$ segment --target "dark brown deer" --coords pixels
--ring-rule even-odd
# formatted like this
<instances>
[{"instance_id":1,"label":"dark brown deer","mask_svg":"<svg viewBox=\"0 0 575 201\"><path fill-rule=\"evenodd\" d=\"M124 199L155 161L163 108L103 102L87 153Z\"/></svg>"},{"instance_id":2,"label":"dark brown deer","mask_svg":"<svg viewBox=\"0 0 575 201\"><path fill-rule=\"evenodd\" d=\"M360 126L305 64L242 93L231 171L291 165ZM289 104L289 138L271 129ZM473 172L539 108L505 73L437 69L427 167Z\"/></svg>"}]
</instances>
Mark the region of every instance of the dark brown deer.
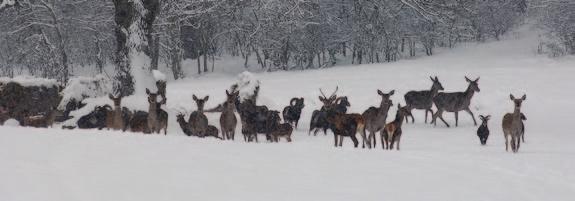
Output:
<instances>
[{"instance_id":1,"label":"dark brown deer","mask_svg":"<svg viewBox=\"0 0 575 201\"><path fill-rule=\"evenodd\" d=\"M284 122L289 124L292 125L296 130L298 125L302 110L304 107L304 98L292 98L290 101L290 105L285 107L282 113L283 114Z\"/></svg>"},{"instance_id":2,"label":"dark brown deer","mask_svg":"<svg viewBox=\"0 0 575 201\"><path fill-rule=\"evenodd\" d=\"M342 147L343 137L350 137L354 144L354 147L358 147L358 141L356 135L359 131L362 140L366 141L365 130L365 120L361 114L347 114L339 112L333 108L331 109L327 109L327 120L329 124L329 128L331 129L334 134L334 145Z\"/></svg>"},{"instance_id":3,"label":"dark brown deer","mask_svg":"<svg viewBox=\"0 0 575 201\"><path fill-rule=\"evenodd\" d=\"M193 94L193 100L195 101L197 108L197 110L193 112L192 113L189 118L188 122L191 126L192 135L201 136L205 135L208 125L208 120L205 114L204 113L204 106L207 101L208 101L209 97L210 96L206 96L202 99L198 99L195 94L194 96Z\"/></svg>"},{"instance_id":4,"label":"dark brown deer","mask_svg":"<svg viewBox=\"0 0 575 201\"><path fill-rule=\"evenodd\" d=\"M121 104L122 97L121 95L116 97L111 94L109 94L109 99L113 101L113 106L114 104L113 110L107 112L106 119L106 127L109 129L118 130L122 130L125 128L123 115Z\"/></svg>"},{"instance_id":5,"label":"dark brown deer","mask_svg":"<svg viewBox=\"0 0 575 201\"><path fill-rule=\"evenodd\" d=\"M167 112L161 109L160 106L166 102L166 98L163 98L161 102L157 102L157 99L158 93L151 93L149 89L145 89L148 96L149 107L147 124L148 122L148 127L152 133L160 133L162 129L164 130L164 134L167 135L167 128L168 116Z\"/></svg>"},{"instance_id":6,"label":"dark brown deer","mask_svg":"<svg viewBox=\"0 0 575 201\"><path fill-rule=\"evenodd\" d=\"M237 99L239 92L234 92L230 94L227 89L226 92L227 99L223 104L223 109L220 118L220 125L222 133L222 137L225 141L225 139L229 139L234 140L236 125L237 127L237 119L234 112Z\"/></svg>"},{"instance_id":7,"label":"dark brown deer","mask_svg":"<svg viewBox=\"0 0 575 201\"><path fill-rule=\"evenodd\" d=\"M397 145L396 150L400 150L400 142L402 134L402 123L405 117L409 115L411 115L411 108L407 107L408 106L402 107L401 108L401 104L398 104L398 108L395 119L391 122L387 124L386 125L381 133L381 137L380 135L382 145L382 149L387 149L392 150L394 146L395 142Z\"/></svg>"},{"instance_id":8,"label":"dark brown deer","mask_svg":"<svg viewBox=\"0 0 575 201\"><path fill-rule=\"evenodd\" d=\"M404 100L405 98L406 105L413 109L425 110L425 123L427 123L428 116L428 112L430 112L432 117L434 114L432 109L433 103L433 98L438 95L439 91L445 90L442 85L436 75L435 78L431 77L430 78L433 83L430 90L422 91L410 91L404 95ZM411 114L412 123L414 123L414 118ZM406 122L408 122L408 118L406 118Z\"/></svg>"},{"instance_id":9,"label":"dark brown deer","mask_svg":"<svg viewBox=\"0 0 575 201\"><path fill-rule=\"evenodd\" d=\"M324 134L327 135L326 131L329 127L329 123L327 121L327 110L332 108L335 107L335 103L337 98L336 94L338 90L337 86L335 90L329 97L329 98L324 94L321 88L319 89L322 96L319 96L319 100L324 104L320 110L314 110L312 114L312 117L310 121L310 127L307 135L311 134L312 130L314 131L314 135L317 135L318 130L323 130Z\"/></svg>"},{"instance_id":10,"label":"dark brown deer","mask_svg":"<svg viewBox=\"0 0 575 201\"><path fill-rule=\"evenodd\" d=\"M473 113L469 107L473 96L475 92L480 92L478 85L479 78L473 81L466 77L465 78L469 84L467 90L463 92L445 93L439 93L433 100L438 110L433 116L432 124L433 122L436 126L436 121L438 117L444 122L447 127L450 125L443 119L442 114L445 111L450 112L454 112L455 116L456 126L458 126L458 111L465 111L470 114L474 122L474 126L478 126Z\"/></svg>"},{"instance_id":11,"label":"dark brown deer","mask_svg":"<svg viewBox=\"0 0 575 201\"><path fill-rule=\"evenodd\" d=\"M387 95L380 90L377 90L377 92L381 97L380 107L371 107L366 110L362 115L365 120L365 126L367 131L369 131L369 135L367 139L368 148L375 148L376 144L376 133L381 131L385 127L386 121L390 107L393 105L390 97L394 94L394 90L390 91ZM365 142L361 143L365 144Z\"/></svg>"},{"instance_id":12,"label":"dark brown deer","mask_svg":"<svg viewBox=\"0 0 575 201\"><path fill-rule=\"evenodd\" d=\"M506 151L508 151L509 143L511 147L513 153L518 152L520 145L521 141L521 137L524 130L524 127L522 117L524 117L521 112L522 102L526 100L526 95L523 95L520 99L516 99L513 95L510 95L510 99L514 102L514 112L505 114L502 121L502 126L504 134L506 146ZM511 137L510 142L508 141Z\"/></svg>"}]
</instances>

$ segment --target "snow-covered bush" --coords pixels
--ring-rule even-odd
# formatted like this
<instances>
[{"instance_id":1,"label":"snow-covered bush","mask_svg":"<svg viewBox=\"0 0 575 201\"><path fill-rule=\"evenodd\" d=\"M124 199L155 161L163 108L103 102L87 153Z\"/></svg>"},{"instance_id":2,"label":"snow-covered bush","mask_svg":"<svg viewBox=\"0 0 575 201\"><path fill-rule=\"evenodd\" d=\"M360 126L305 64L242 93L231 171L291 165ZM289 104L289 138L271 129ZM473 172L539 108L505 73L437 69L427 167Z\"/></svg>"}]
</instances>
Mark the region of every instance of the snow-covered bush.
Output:
<instances>
[{"instance_id":1,"label":"snow-covered bush","mask_svg":"<svg viewBox=\"0 0 575 201\"><path fill-rule=\"evenodd\" d=\"M113 85L111 80L103 75L102 74L92 77L75 77L70 79L67 85L62 92L63 98L58 107L59 109L63 110L69 102L74 101L79 102L87 98L93 98L98 97L105 96L109 93L112 93Z\"/></svg>"},{"instance_id":2,"label":"snow-covered bush","mask_svg":"<svg viewBox=\"0 0 575 201\"><path fill-rule=\"evenodd\" d=\"M245 71L238 75L238 79L237 83L231 86L230 91L239 91L240 102L241 101L249 99L256 100L257 100L258 92L259 92L260 82L252 73Z\"/></svg>"}]
</instances>

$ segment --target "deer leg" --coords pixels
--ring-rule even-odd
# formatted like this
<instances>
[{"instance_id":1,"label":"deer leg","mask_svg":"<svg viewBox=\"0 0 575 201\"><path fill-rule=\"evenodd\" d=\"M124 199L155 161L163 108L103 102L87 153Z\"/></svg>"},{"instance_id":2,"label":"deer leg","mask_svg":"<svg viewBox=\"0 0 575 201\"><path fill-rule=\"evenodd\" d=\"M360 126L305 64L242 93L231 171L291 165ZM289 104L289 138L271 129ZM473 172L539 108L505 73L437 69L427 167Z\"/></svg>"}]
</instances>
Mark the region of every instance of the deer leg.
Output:
<instances>
[{"instance_id":1,"label":"deer leg","mask_svg":"<svg viewBox=\"0 0 575 201\"><path fill-rule=\"evenodd\" d=\"M345 136L341 135L339 137L339 146L342 147L342 145L344 137Z\"/></svg>"},{"instance_id":2,"label":"deer leg","mask_svg":"<svg viewBox=\"0 0 575 201\"><path fill-rule=\"evenodd\" d=\"M385 145L384 136L385 132L383 131L380 132L380 137L382 149L385 149L386 146Z\"/></svg>"},{"instance_id":3,"label":"deer leg","mask_svg":"<svg viewBox=\"0 0 575 201\"><path fill-rule=\"evenodd\" d=\"M397 139L397 146L396 150L398 150L399 152L400 148L400 142L401 136L398 136Z\"/></svg>"},{"instance_id":4,"label":"deer leg","mask_svg":"<svg viewBox=\"0 0 575 201\"><path fill-rule=\"evenodd\" d=\"M296 120L295 123L295 129L297 130L299 120Z\"/></svg>"},{"instance_id":5,"label":"deer leg","mask_svg":"<svg viewBox=\"0 0 575 201\"><path fill-rule=\"evenodd\" d=\"M441 110L436 113L436 117L439 117L440 120L444 122L444 124L448 127L450 127L448 123L444 120L442 116L443 110ZM434 120L436 124L436 120L434 118Z\"/></svg>"},{"instance_id":6,"label":"deer leg","mask_svg":"<svg viewBox=\"0 0 575 201\"><path fill-rule=\"evenodd\" d=\"M466 108L465 111L467 111L471 116L474 122L474 125L477 126L477 123L474 115L472 111L468 108Z\"/></svg>"},{"instance_id":7,"label":"deer leg","mask_svg":"<svg viewBox=\"0 0 575 201\"><path fill-rule=\"evenodd\" d=\"M337 147L338 145L338 138L337 134L334 133L334 146Z\"/></svg>"},{"instance_id":8,"label":"deer leg","mask_svg":"<svg viewBox=\"0 0 575 201\"><path fill-rule=\"evenodd\" d=\"M413 114L408 115L410 116L412 120L412 124L414 124L414 118Z\"/></svg>"},{"instance_id":9,"label":"deer leg","mask_svg":"<svg viewBox=\"0 0 575 201\"><path fill-rule=\"evenodd\" d=\"M458 126L458 112L456 112L458 111L454 112L456 124L455 124L457 128Z\"/></svg>"},{"instance_id":10,"label":"deer leg","mask_svg":"<svg viewBox=\"0 0 575 201\"><path fill-rule=\"evenodd\" d=\"M354 147L357 148L358 146L358 141L355 135L352 135L350 136L354 144Z\"/></svg>"}]
</instances>

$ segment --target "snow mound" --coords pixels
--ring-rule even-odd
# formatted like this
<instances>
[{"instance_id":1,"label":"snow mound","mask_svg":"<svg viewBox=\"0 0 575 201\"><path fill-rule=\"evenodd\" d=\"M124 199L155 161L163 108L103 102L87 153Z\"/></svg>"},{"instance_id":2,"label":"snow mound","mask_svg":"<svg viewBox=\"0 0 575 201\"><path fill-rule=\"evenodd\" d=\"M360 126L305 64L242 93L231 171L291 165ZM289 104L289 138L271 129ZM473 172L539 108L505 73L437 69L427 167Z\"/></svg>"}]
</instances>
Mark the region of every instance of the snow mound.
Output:
<instances>
[{"instance_id":1,"label":"snow mound","mask_svg":"<svg viewBox=\"0 0 575 201\"><path fill-rule=\"evenodd\" d=\"M166 81L166 75L160 71L158 70L154 70L152 71L153 77L154 77L156 81Z\"/></svg>"},{"instance_id":2,"label":"snow mound","mask_svg":"<svg viewBox=\"0 0 575 201\"><path fill-rule=\"evenodd\" d=\"M64 109L69 102L73 100L81 101L87 98L93 98L98 97L105 96L113 91L113 85L112 81L103 75L100 74L93 77L75 77L70 79L66 87L62 92L63 98L58 107L58 109Z\"/></svg>"},{"instance_id":3,"label":"snow mound","mask_svg":"<svg viewBox=\"0 0 575 201\"><path fill-rule=\"evenodd\" d=\"M255 94L257 97L257 92L259 88L260 84L260 80L256 79L255 75L247 71L244 71L238 75L238 80L236 84L232 86L231 92L232 91L239 91L239 96L242 101L254 96Z\"/></svg>"},{"instance_id":4,"label":"snow mound","mask_svg":"<svg viewBox=\"0 0 575 201\"><path fill-rule=\"evenodd\" d=\"M3 125L5 126L14 127L19 127L20 125L20 123L15 119L11 118L11 119L6 120Z\"/></svg>"},{"instance_id":5,"label":"snow mound","mask_svg":"<svg viewBox=\"0 0 575 201\"><path fill-rule=\"evenodd\" d=\"M43 86L48 88L60 86L59 85L56 79L39 78L31 76L17 76L13 78L5 77L0 77L0 83L5 83L14 82L19 84L24 87L31 87L35 86L39 87Z\"/></svg>"}]
</instances>

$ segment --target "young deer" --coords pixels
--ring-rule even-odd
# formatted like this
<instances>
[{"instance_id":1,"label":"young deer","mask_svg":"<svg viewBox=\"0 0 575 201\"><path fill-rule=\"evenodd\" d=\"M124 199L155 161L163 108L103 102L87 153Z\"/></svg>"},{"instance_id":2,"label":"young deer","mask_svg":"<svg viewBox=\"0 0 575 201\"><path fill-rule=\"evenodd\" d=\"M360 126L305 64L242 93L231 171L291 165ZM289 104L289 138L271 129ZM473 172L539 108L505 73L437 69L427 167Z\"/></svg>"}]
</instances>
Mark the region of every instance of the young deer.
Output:
<instances>
[{"instance_id":1,"label":"young deer","mask_svg":"<svg viewBox=\"0 0 575 201\"><path fill-rule=\"evenodd\" d=\"M292 142L291 137L293 130L292 125L288 123L284 123L282 124L278 124L273 130L270 135L271 135L272 141L277 142L279 142L279 138L286 138L287 142Z\"/></svg>"},{"instance_id":2,"label":"young deer","mask_svg":"<svg viewBox=\"0 0 575 201\"><path fill-rule=\"evenodd\" d=\"M162 129L164 130L164 134L167 135L167 128L168 116L167 112L161 109L160 106L166 102L166 100L164 97L161 102L157 102L157 99L158 93L151 93L149 89L145 89L148 96L149 108L148 115L148 119L147 121L150 132L154 133L154 132L159 134Z\"/></svg>"},{"instance_id":3,"label":"young deer","mask_svg":"<svg viewBox=\"0 0 575 201\"><path fill-rule=\"evenodd\" d=\"M520 145L520 139L524 130L524 125L522 120L522 116L524 117L521 112L521 108L522 102L526 100L526 95L523 95L520 99L516 99L513 95L510 95L510 99L514 102L514 112L505 114L502 121L502 126L504 134L506 146L506 150L508 152L509 142L511 145L512 152L516 153L519 149ZM511 142L508 141L511 137Z\"/></svg>"},{"instance_id":4,"label":"young deer","mask_svg":"<svg viewBox=\"0 0 575 201\"><path fill-rule=\"evenodd\" d=\"M410 91L404 95L404 98L407 106L413 109L425 110L425 123L427 123L428 115L429 111L433 117L434 114L432 109L433 103L433 98L438 95L439 91L445 90L442 85L436 75L435 78L431 77L430 78L433 84L430 90L422 91ZM414 123L414 118L411 114L412 123ZM406 118L406 122L408 122L408 118Z\"/></svg>"},{"instance_id":5,"label":"young deer","mask_svg":"<svg viewBox=\"0 0 575 201\"><path fill-rule=\"evenodd\" d=\"M475 92L480 92L478 85L479 78L473 81L466 77L465 76L466 81L470 84L465 92L443 93L439 93L433 100L436 106L438 111L433 115L432 123L436 125L436 121L438 117L444 122L447 127L450 125L443 119L442 114L445 111L450 112L454 112L455 116L456 126L458 126L458 112L464 110L471 115L475 125L477 125L473 112L469 108L472 98Z\"/></svg>"},{"instance_id":6,"label":"young deer","mask_svg":"<svg viewBox=\"0 0 575 201\"><path fill-rule=\"evenodd\" d=\"M490 120L491 116L492 115L482 116L484 115L479 115L479 117L482 122L477 131L477 136L479 137L481 145L485 145L487 140L490 133L488 126L488 121Z\"/></svg>"},{"instance_id":7,"label":"young deer","mask_svg":"<svg viewBox=\"0 0 575 201\"><path fill-rule=\"evenodd\" d=\"M191 126L192 135L201 136L205 135L206 131L208 127L208 120L205 114L204 113L204 106L207 101L208 101L209 97L210 96L206 96L202 99L198 99L195 95L193 95L193 99L196 103L197 107L197 110L192 113L189 118L188 122Z\"/></svg>"},{"instance_id":8,"label":"young deer","mask_svg":"<svg viewBox=\"0 0 575 201\"><path fill-rule=\"evenodd\" d=\"M229 139L234 140L236 125L237 127L237 119L234 112L235 110L235 106L237 98L239 94L239 92L234 92L230 94L227 89L226 92L227 98L223 105L223 110L220 117L220 125L223 139Z\"/></svg>"},{"instance_id":9,"label":"young deer","mask_svg":"<svg viewBox=\"0 0 575 201\"><path fill-rule=\"evenodd\" d=\"M397 145L396 149L399 150L400 148L400 141L402 133L402 128L401 130L402 123L405 117L409 115L411 115L411 110L412 109L407 106L403 107L402 108L400 104L398 104L398 109L396 115L395 120L385 125L385 126L382 133L381 131L381 137L380 135L382 145L382 149L387 149L392 150L395 142L397 143Z\"/></svg>"},{"instance_id":10,"label":"young deer","mask_svg":"<svg viewBox=\"0 0 575 201\"><path fill-rule=\"evenodd\" d=\"M207 127L205 132L203 133L193 133L192 130L191 125L185 120L184 116L185 115L181 113L177 115L177 121L179 124L183 132L188 136L194 136L202 138L207 137L214 137L218 139L223 140L223 138L219 137L218 134L218 130L215 126L209 125Z\"/></svg>"},{"instance_id":11,"label":"young deer","mask_svg":"<svg viewBox=\"0 0 575 201\"><path fill-rule=\"evenodd\" d=\"M302 110L304 107L304 98L292 98L290 102L290 105L285 107L282 113L283 114L284 122L289 124L292 125L296 130L298 125Z\"/></svg>"},{"instance_id":12,"label":"young deer","mask_svg":"<svg viewBox=\"0 0 575 201\"><path fill-rule=\"evenodd\" d=\"M108 129L119 130L123 130L125 127L124 123L124 119L122 113L121 103L122 97L121 95L117 97L116 97L111 94L109 94L109 99L113 101L114 106L112 111L107 112L106 119L106 126Z\"/></svg>"},{"instance_id":13,"label":"young deer","mask_svg":"<svg viewBox=\"0 0 575 201\"><path fill-rule=\"evenodd\" d=\"M366 130L369 131L369 135L367 138L368 148L372 148L372 145L375 149L376 143L376 133L381 131L385 126L388 113L389 109L393 105L390 97L394 94L394 90L393 90L387 94L383 93L381 90L377 90L378 94L381 96L381 100L380 107L371 107L365 111L362 115L365 120L366 124Z\"/></svg>"}]
</instances>

